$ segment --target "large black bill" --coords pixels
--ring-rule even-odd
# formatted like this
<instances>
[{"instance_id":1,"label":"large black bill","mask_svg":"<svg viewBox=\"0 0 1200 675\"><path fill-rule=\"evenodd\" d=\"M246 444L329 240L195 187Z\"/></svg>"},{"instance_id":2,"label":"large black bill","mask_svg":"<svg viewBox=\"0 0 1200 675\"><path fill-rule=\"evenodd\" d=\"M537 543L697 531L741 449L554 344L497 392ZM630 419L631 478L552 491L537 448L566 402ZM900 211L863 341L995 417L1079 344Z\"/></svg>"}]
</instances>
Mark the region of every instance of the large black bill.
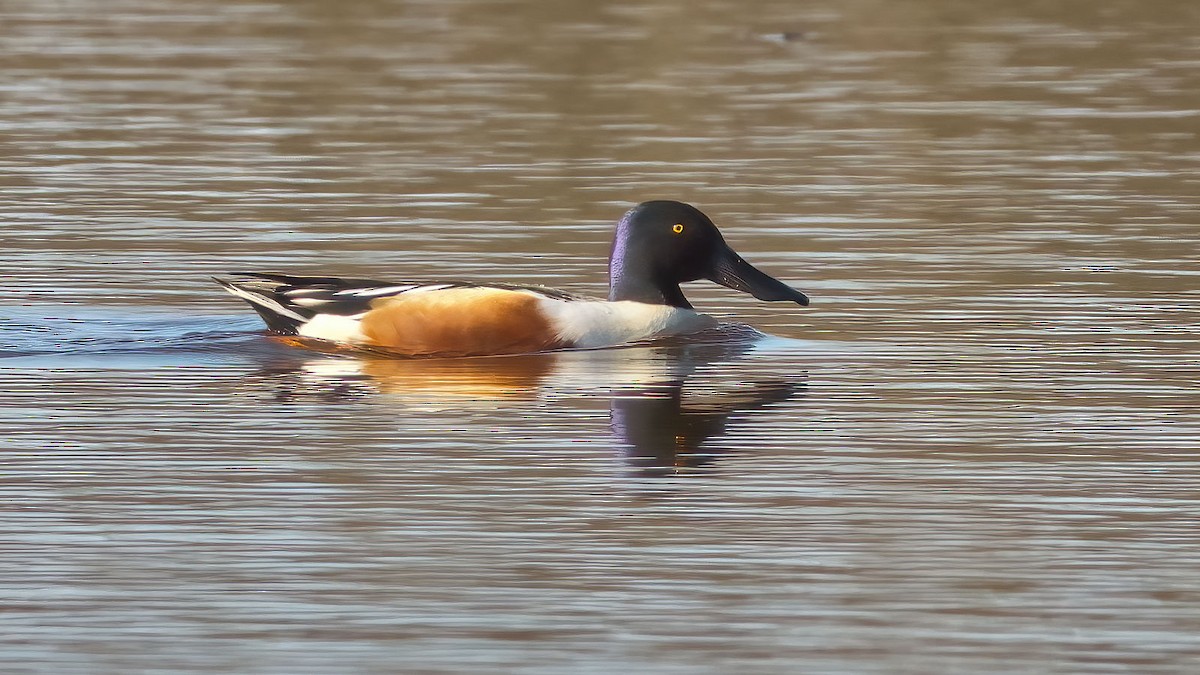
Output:
<instances>
[{"instance_id":1,"label":"large black bill","mask_svg":"<svg viewBox=\"0 0 1200 675\"><path fill-rule=\"evenodd\" d=\"M716 262L713 273L709 279L726 287L748 293L758 299L766 301L793 301L804 307L810 303L807 296L759 270L743 259L731 249L727 249Z\"/></svg>"}]
</instances>

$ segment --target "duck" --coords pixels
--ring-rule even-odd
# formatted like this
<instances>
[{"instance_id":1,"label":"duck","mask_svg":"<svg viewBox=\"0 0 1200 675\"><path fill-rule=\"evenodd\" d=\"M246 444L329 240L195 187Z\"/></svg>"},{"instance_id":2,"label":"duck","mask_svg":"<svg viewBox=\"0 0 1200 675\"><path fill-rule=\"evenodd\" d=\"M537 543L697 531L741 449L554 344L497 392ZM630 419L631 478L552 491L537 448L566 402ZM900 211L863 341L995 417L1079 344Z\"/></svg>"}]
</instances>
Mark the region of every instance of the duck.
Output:
<instances>
[{"instance_id":1,"label":"duck","mask_svg":"<svg viewBox=\"0 0 1200 675\"><path fill-rule=\"evenodd\" d=\"M237 272L213 279L230 293L247 302L265 322L269 334L286 338L300 347L371 351L404 357L464 357L506 355L570 349L605 348L700 332L718 325L717 319L695 310L680 288L681 283L705 279L765 301L788 301L807 307L809 297L748 263L727 244L714 222L695 206L672 200L653 200L633 206L616 224L608 261L609 293L605 300L533 285L463 282L403 282L324 276L305 276L268 272Z\"/></svg>"}]
</instances>

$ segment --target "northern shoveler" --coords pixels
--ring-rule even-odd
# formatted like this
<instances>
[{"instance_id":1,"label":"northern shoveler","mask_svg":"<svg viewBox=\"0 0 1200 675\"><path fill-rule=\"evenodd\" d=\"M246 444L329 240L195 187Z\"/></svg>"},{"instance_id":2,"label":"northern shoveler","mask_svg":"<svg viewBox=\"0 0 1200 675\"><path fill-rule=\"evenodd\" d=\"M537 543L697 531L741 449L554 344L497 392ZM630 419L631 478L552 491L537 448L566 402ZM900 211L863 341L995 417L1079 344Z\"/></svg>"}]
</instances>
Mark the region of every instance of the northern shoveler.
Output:
<instances>
[{"instance_id":1,"label":"northern shoveler","mask_svg":"<svg viewBox=\"0 0 1200 675\"><path fill-rule=\"evenodd\" d=\"M791 301L808 306L808 297L750 265L730 248L710 218L691 205L673 201L648 201L628 211L617 225L609 258L609 294L607 300L582 297L542 287L488 283L396 283L363 279L238 272L239 281L214 278L231 293L250 303L273 333L407 356L471 356L512 354L570 348L597 348L698 331L718 325L714 318L694 311L678 284L704 278L766 301Z\"/></svg>"}]
</instances>

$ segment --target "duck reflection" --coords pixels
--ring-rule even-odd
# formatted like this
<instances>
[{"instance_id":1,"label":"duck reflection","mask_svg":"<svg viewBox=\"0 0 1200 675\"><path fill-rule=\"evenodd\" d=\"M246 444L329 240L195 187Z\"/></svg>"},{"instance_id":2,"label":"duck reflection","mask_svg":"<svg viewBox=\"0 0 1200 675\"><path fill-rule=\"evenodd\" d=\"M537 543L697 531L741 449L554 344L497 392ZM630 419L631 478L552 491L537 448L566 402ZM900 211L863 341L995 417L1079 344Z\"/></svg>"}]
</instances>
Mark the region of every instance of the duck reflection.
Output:
<instances>
[{"instance_id":1,"label":"duck reflection","mask_svg":"<svg viewBox=\"0 0 1200 675\"><path fill-rule=\"evenodd\" d=\"M682 343L659 346L656 350L668 368L662 379L632 386L625 384L614 389L610 400L611 426L614 437L630 465L644 475L676 474L677 470L704 466L732 449L721 444L727 428L752 413L784 402L798 395L803 389L803 375L788 377L773 376L749 381L744 380L746 374L755 370L736 363L752 350L754 343L746 340L726 340L713 343L697 344Z\"/></svg>"},{"instance_id":2,"label":"duck reflection","mask_svg":"<svg viewBox=\"0 0 1200 675\"><path fill-rule=\"evenodd\" d=\"M538 399L544 380L555 370L555 358L547 353L516 356L461 359L408 359L342 356L296 363L281 363L261 371L247 387L262 387L262 380L271 384L276 402L299 402L317 400L324 402L357 400L383 394L394 401L427 405L441 404L450 409L490 405L507 400L517 401Z\"/></svg>"},{"instance_id":3,"label":"duck reflection","mask_svg":"<svg viewBox=\"0 0 1200 675\"><path fill-rule=\"evenodd\" d=\"M693 339L630 348L461 359L330 358L306 361L297 368L276 369L272 375L277 401L294 401L310 397L354 399L383 394L393 401L417 404L424 410L441 407L449 414L485 409L501 413L510 407L527 420L530 402L561 404L568 400L607 398L614 446L639 475L662 475L703 466L734 449L721 442L731 424L744 423L754 414L794 398L803 390L803 374L786 376L775 373L760 378L765 369L744 359L754 348L754 340L734 339L723 333L704 341Z\"/></svg>"},{"instance_id":4,"label":"duck reflection","mask_svg":"<svg viewBox=\"0 0 1200 675\"><path fill-rule=\"evenodd\" d=\"M695 401L685 394L682 383L667 384L633 395L615 396L611 401L611 424L615 439L624 446L624 453L631 465L648 474L674 473L677 469L702 467L729 450L718 444L732 420L740 419L740 415L781 403L797 395L800 385L782 381L768 381L751 384L738 391Z\"/></svg>"}]
</instances>

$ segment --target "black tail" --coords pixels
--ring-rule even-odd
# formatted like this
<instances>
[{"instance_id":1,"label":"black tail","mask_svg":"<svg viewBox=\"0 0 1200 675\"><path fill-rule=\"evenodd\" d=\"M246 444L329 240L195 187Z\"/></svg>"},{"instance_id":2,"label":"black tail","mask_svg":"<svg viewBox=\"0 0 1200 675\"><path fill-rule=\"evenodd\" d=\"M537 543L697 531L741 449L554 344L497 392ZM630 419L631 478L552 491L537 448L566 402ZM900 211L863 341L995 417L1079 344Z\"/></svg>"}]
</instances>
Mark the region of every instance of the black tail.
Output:
<instances>
[{"instance_id":1,"label":"black tail","mask_svg":"<svg viewBox=\"0 0 1200 675\"><path fill-rule=\"evenodd\" d=\"M244 300L257 312L267 325L268 329L276 333L288 335L296 335L299 327L313 317L314 313L290 302L276 291L286 283L271 280L235 282L213 277L214 280L232 294Z\"/></svg>"}]
</instances>

